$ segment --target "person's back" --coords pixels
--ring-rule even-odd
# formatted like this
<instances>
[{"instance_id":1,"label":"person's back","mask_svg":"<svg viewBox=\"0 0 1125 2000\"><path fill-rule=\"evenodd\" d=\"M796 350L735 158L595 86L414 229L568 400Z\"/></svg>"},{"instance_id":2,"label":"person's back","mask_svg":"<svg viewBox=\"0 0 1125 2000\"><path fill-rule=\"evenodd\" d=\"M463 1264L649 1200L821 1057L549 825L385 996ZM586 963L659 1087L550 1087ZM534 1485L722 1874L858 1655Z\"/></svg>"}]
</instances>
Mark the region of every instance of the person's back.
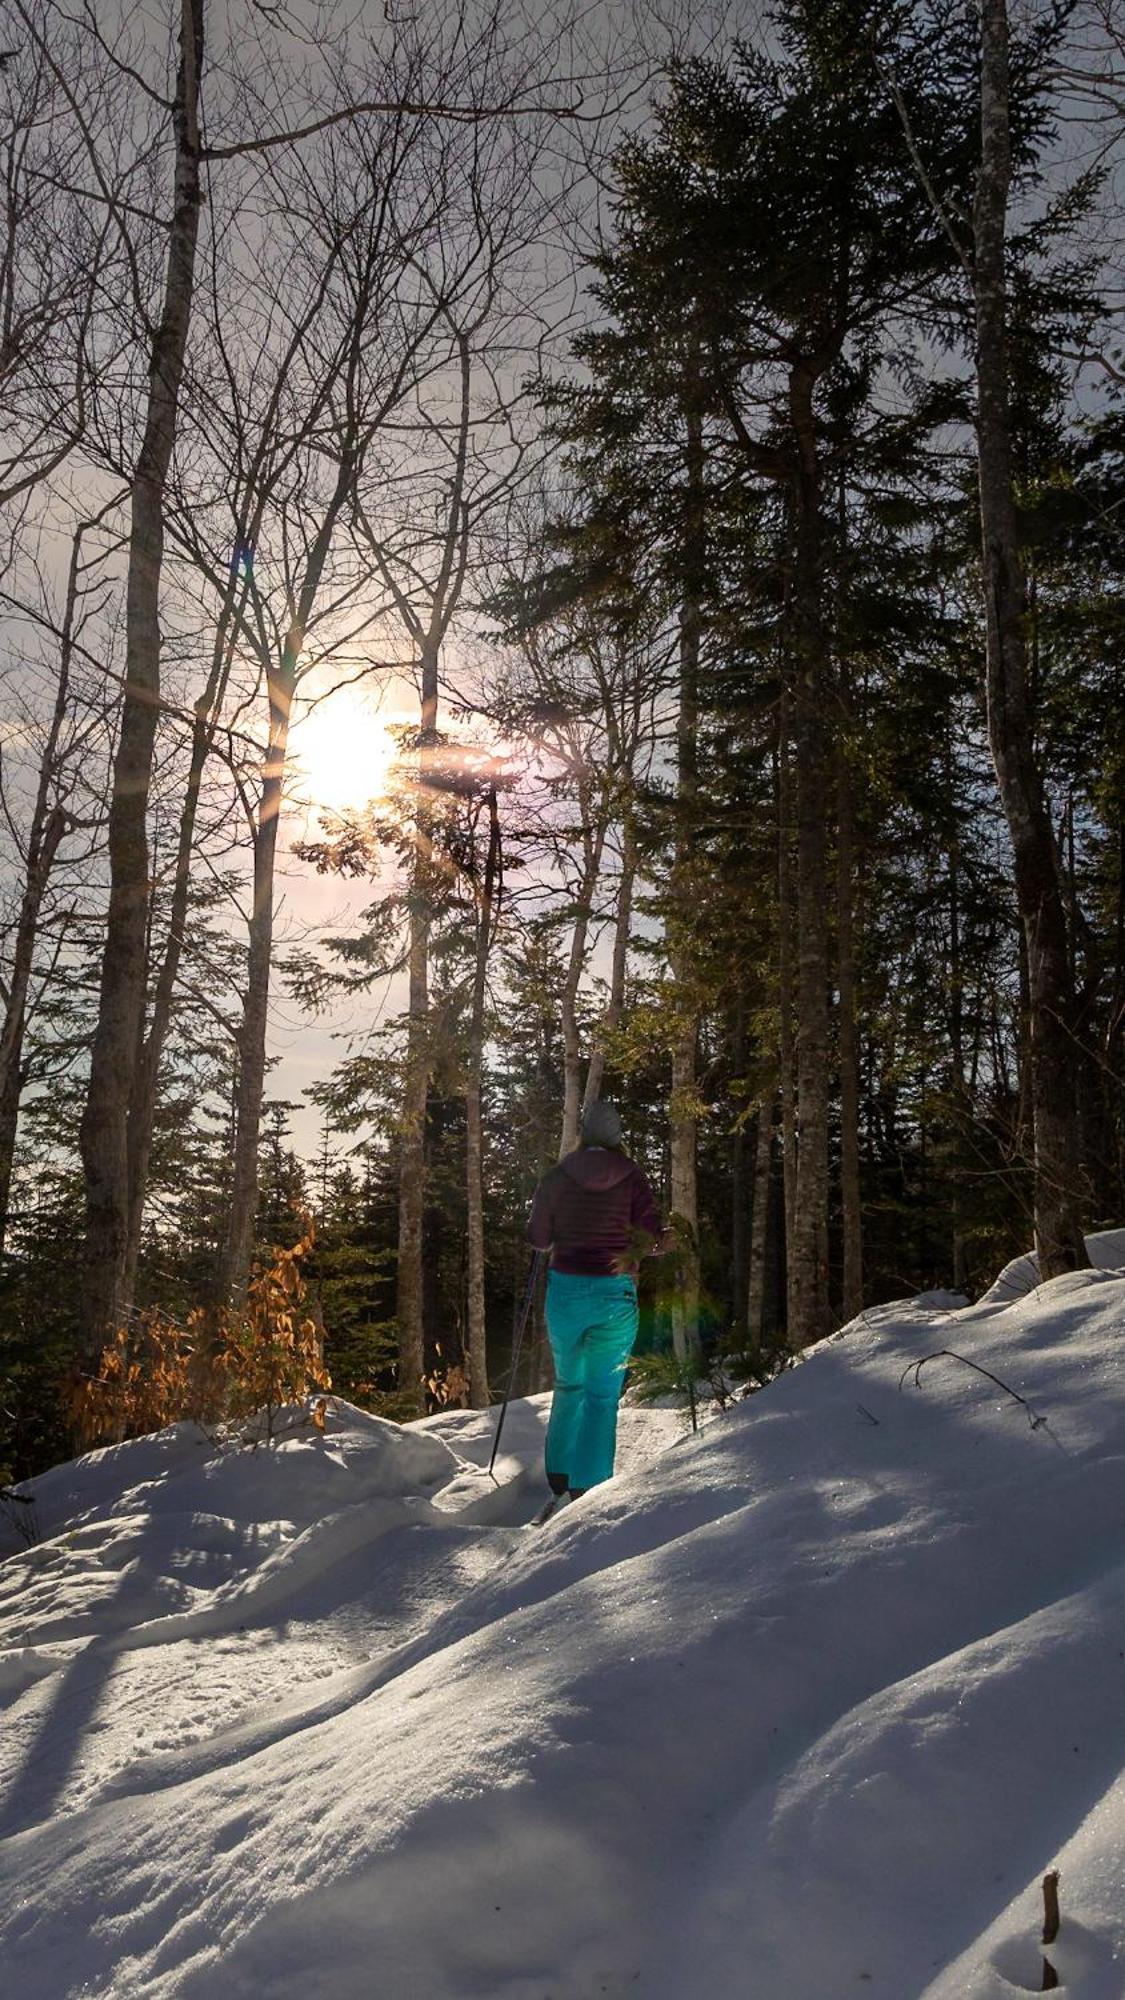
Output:
<instances>
[{"instance_id":1,"label":"person's back","mask_svg":"<svg viewBox=\"0 0 1125 2000\"><path fill-rule=\"evenodd\" d=\"M621 1259L628 1258L640 1235L653 1242L662 1237L661 1219L653 1192L640 1167L617 1147L585 1143L546 1175L536 1191L527 1233L529 1241L539 1250L551 1249L551 1270L574 1275L621 1275Z\"/></svg>"}]
</instances>

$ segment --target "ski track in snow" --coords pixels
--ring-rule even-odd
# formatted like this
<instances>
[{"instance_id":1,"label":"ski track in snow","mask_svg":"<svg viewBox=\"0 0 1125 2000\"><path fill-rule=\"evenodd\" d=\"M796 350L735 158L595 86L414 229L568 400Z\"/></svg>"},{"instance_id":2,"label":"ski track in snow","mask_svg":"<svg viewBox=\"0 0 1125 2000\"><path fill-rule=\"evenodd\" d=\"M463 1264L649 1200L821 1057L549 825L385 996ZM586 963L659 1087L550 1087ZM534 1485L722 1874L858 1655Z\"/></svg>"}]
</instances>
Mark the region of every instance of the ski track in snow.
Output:
<instances>
[{"instance_id":1,"label":"ski track in snow","mask_svg":"<svg viewBox=\"0 0 1125 2000\"><path fill-rule=\"evenodd\" d=\"M88 1457L32 1483L45 1540L0 1566L0 1969L26 2000L602 2000L1001 2000L1042 1988L1040 1878L1058 1866L1064 1925L1050 1955L1065 1995L1125 1998L1125 1231L1091 1239L1096 1270L1038 1286L1032 1259L1016 1260L975 1307L938 1295L871 1310L766 1389L688 1437L676 1412L624 1409L618 1476L534 1531L545 1397L512 1406L495 1486L484 1477L495 1417L450 1412L403 1431L339 1404L330 1434L217 1458L190 1425ZM900 1384L912 1362L945 1347L997 1373L1032 1409L947 1357Z\"/></svg>"}]
</instances>

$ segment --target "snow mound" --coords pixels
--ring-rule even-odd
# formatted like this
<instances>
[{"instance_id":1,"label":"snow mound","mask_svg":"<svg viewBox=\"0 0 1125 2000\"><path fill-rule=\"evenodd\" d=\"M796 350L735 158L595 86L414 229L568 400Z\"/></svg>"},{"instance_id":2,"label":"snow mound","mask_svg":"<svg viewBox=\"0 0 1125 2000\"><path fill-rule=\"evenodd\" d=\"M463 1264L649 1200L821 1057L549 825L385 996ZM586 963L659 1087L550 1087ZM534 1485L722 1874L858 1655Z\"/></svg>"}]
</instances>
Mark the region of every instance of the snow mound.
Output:
<instances>
[{"instance_id":1,"label":"snow mound","mask_svg":"<svg viewBox=\"0 0 1125 2000\"><path fill-rule=\"evenodd\" d=\"M1025 1296L1040 1284L1038 1256L1035 1252L1027 1252L1010 1261L1000 1272L978 1303L1006 1305ZM1125 1229L1113 1229L1088 1235L1085 1239L1087 1253L1094 1270L1111 1271L1125 1271Z\"/></svg>"},{"instance_id":2,"label":"snow mound","mask_svg":"<svg viewBox=\"0 0 1125 2000\"><path fill-rule=\"evenodd\" d=\"M673 1413L623 1410L623 1473L531 1531L544 1401L512 1406L503 1444L518 1472L504 1488L508 1520L473 1518L494 1421L464 1412L410 1428L406 1445L447 1454L449 1478L421 1457L415 1491L381 1489L364 1460L365 1425L343 1419L331 1475L293 1459L299 1482L372 1478L363 1498L303 1527L294 1512L266 1522L263 1490L226 1491L224 1516L159 1503L151 1486L200 1490L175 1438L136 1447L139 1488L117 1467L62 1468L55 1484L104 1479L105 1503L81 1498L70 1528L0 1570L4 1782L0 1838L12 1888L0 1905L0 1952L14 1988L31 2000L306 2000L705 2000L994 1999L1042 1988L1039 1881L1050 1866L1062 1870L1058 1976L1075 2000L1121 2000L1125 1990L1125 1336L1125 1276L1096 1269L975 1307L913 1302L874 1310L693 1438ZM184 1604L145 1610L126 1583L148 1537ZM205 1542L220 1518L259 1546L232 1580ZM467 1512L438 1504L462 1480ZM990 1370L1021 1402L954 1356Z\"/></svg>"}]
</instances>

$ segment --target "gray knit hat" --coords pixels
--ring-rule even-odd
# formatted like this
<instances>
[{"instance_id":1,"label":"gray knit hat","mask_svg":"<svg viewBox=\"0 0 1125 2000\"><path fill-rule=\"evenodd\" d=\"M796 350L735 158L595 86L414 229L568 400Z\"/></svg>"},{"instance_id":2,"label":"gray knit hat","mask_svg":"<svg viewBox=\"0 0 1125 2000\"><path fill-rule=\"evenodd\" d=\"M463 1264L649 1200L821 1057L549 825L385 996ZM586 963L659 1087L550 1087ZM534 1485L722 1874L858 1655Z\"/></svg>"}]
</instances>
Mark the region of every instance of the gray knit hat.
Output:
<instances>
[{"instance_id":1,"label":"gray knit hat","mask_svg":"<svg viewBox=\"0 0 1125 2000\"><path fill-rule=\"evenodd\" d=\"M621 1144L623 1134L622 1121L616 1107L607 1101L596 1100L587 1105L582 1111L580 1123L581 1138L587 1146L606 1147L615 1147Z\"/></svg>"}]
</instances>

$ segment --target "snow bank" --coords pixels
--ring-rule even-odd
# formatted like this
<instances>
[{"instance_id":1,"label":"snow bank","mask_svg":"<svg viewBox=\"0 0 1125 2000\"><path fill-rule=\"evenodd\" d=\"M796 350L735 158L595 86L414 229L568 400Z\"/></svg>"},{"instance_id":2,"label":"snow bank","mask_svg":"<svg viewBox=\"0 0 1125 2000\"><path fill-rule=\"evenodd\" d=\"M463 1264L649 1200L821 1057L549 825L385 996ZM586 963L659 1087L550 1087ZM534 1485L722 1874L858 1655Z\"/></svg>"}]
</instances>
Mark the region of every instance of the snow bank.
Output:
<instances>
[{"instance_id":1,"label":"snow bank","mask_svg":"<svg viewBox=\"0 0 1125 2000\"><path fill-rule=\"evenodd\" d=\"M979 1301L981 1305L998 1304L1003 1306L1025 1296L1040 1284L1038 1256L1035 1252L1028 1252L1014 1259L1005 1266ZM1125 1272L1125 1228L1093 1233L1085 1238L1087 1253L1094 1270Z\"/></svg>"},{"instance_id":2,"label":"snow bank","mask_svg":"<svg viewBox=\"0 0 1125 2000\"><path fill-rule=\"evenodd\" d=\"M308 1441L270 1470L223 1471L222 1501L174 1436L48 1476L78 1500L70 1528L0 1571L8 1633L1 1850L13 1888L0 1906L0 1953L27 2000L77 1996L385 2000L840 2000L854 1992L892 2000L992 2000L1041 1987L1039 1880L1048 1866L1062 1869L1058 1968L1068 1994L1099 2000L1125 1995L1125 1548L1125 1277L1100 1269L964 1309L918 1302L873 1311L694 1439L668 1414L626 1410L622 1476L532 1531L543 1400L513 1408L504 1442L515 1469L490 1520L474 1517L491 1433L486 1419L445 1415L387 1445L353 1412L319 1450ZM945 1348L995 1372L1025 1403L947 1355L902 1382L912 1363ZM352 1500L309 1519L310 1495ZM222 1523L241 1545L232 1565Z\"/></svg>"}]
</instances>

